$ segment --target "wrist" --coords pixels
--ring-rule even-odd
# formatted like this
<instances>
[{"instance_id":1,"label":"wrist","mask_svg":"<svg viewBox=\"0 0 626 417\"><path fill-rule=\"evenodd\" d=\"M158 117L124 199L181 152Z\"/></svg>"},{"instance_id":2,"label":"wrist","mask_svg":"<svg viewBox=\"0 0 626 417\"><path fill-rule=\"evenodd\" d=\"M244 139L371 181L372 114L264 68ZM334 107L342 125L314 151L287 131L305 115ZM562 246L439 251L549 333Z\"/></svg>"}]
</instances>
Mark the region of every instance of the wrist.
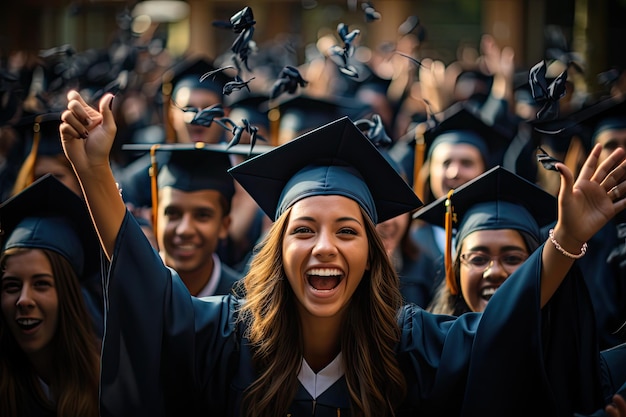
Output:
<instances>
[{"instance_id":1,"label":"wrist","mask_svg":"<svg viewBox=\"0 0 626 417\"><path fill-rule=\"evenodd\" d=\"M569 258L574 259L578 259L585 255L587 248L587 243L574 238L567 234L562 232L559 228L555 228L549 230L549 239L551 243L560 253Z\"/></svg>"}]
</instances>

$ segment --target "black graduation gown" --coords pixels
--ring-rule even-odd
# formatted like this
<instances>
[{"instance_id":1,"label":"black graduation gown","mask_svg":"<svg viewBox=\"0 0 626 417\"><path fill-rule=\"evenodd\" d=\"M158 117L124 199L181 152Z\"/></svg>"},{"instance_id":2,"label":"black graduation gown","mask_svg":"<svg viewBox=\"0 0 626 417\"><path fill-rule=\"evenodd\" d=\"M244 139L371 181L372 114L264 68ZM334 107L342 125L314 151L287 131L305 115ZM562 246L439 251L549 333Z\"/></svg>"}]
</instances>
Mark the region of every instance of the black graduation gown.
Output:
<instances>
[{"instance_id":1,"label":"black graduation gown","mask_svg":"<svg viewBox=\"0 0 626 417\"><path fill-rule=\"evenodd\" d=\"M625 342L624 333L615 333L626 317L626 278L623 271L618 265L607 262L610 254L622 242L618 241L616 223L611 221L592 237L588 243L588 250L585 256L578 262L583 273L589 289L594 307L599 337L600 349L607 349Z\"/></svg>"},{"instance_id":2,"label":"black graduation gown","mask_svg":"<svg viewBox=\"0 0 626 417\"><path fill-rule=\"evenodd\" d=\"M219 295L224 294L230 294L236 286L237 283L242 276L241 274L222 262L221 264L220 277L215 293Z\"/></svg>"},{"instance_id":3,"label":"black graduation gown","mask_svg":"<svg viewBox=\"0 0 626 417\"><path fill-rule=\"evenodd\" d=\"M600 417L607 416L604 410L604 405L611 404L613 395L617 393L626 398L626 343L602 351L600 357L600 366L602 390L604 395L604 403L601 408L592 414L588 414L589 417ZM575 415L582 417L582 414Z\"/></svg>"},{"instance_id":4,"label":"black graduation gown","mask_svg":"<svg viewBox=\"0 0 626 417\"><path fill-rule=\"evenodd\" d=\"M582 279L566 279L553 301L558 309L539 310L541 254L539 250L496 292L484 314L469 313L457 318L429 313L414 305L404 306L399 313L401 339L397 347L397 356L408 383L408 395L396 415L526 416L530 415L571 416L574 409L595 410L602 400L594 389L596 380L591 371L586 378L572 378L572 374L586 371L595 356L585 346L588 340L579 324L579 314L586 314L584 293L577 302ZM192 298L174 271L164 265L128 212L119 233L104 296L109 304L103 348L101 386L101 416L159 416L202 415L239 416L243 392L256 377L249 344L244 336L244 324L235 325L237 307L242 301L232 296L217 296L200 299ZM302 409L309 416L349 416L349 397L342 378L319 398L314 412L311 404L301 388L291 407L296 417Z\"/></svg>"}]
</instances>

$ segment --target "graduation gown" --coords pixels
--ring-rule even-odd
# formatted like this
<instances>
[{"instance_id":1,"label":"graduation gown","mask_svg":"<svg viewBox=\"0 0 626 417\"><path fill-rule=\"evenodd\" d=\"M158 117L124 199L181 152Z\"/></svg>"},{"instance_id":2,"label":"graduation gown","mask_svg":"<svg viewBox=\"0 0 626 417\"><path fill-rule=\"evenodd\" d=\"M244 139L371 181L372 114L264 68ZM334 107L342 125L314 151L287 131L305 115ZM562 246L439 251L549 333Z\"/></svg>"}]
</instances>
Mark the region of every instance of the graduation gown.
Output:
<instances>
[{"instance_id":1,"label":"graduation gown","mask_svg":"<svg viewBox=\"0 0 626 417\"><path fill-rule=\"evenodd\" d=\"M626 316L626 277L623 270L618 264L607 262L609 255L624 241L619 241L617 233L617 225L615 220L608 223L589 240L587 254L579 262L589 289L594 307L595 314L599 337L600 349L607 349L625 342L624 333L616 332L623 322Z\"/></svg>"},{"instance_id":2,"label":"graduation gown","mask_svg":"<svg viewBox=\"0 0 626 417\"><path fill-rule=\"evenodd\" d=\"M429 313L414 305L404 306L397 315L402 337L395 351L407 382L408 395L395 415L526 416L530 415L571 416L574 409L595 410L602 400L591 371L595 351L586 348L585 328L580 326L580 314L587 314L583 280L567 278L552 301L558 309L548 306L539 310L541 253L539 249L494 295L484 313L469 313L457 318ZM198 299L190 295L174 271L166 267L148 242L134 219L127 213L118 236L105 291L108 308L102 357L101 416L159 416L202 415L239 416L244 391L256 378L251 349L245 337L245 323L236 321L238 307L243 301L229 295ZM350 416L350 400L345 381L342 377L317 399L314 413L312 399L300 386L290 408L293 416ZM572 377L588 370L587 378Z\"/></svg>"}]
</instances>

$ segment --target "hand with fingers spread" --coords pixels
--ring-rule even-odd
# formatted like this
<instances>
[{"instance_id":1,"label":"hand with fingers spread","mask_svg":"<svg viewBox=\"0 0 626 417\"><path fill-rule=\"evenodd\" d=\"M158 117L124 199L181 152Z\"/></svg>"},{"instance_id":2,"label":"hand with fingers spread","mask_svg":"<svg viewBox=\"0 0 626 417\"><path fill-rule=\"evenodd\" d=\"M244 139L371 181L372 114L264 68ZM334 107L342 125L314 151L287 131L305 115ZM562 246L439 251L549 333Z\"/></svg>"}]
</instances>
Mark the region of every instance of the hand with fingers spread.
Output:
<instances>
[{"instance_id":1,"label":"hand with fingers spread","mask_svg":"<svg viewBox=\"0 0 626 417\"><path fill-rule=\"evenodd\" d=\"M626 162L624 149L616 149L608 158L598 165L598 160L601 150L601 145L596 145L585 162L575 183L571 171L563 164L557 164L563 182L559 194L559 206L560 216L555 229L562 229L574 243L584 243L590 238L616 214L626 208L626 199L618 198L626 193ZM582 223L581 219L586 219Z\"/></svg>"},{"instance_id":2,"label":"hand with fingers spread","mask_svg":"<svg viewBox=\"0 0 626 417\"><path fill-rule=\"evenodd\" d=\"M541 275L542 282L541 293L542 307L550 299L571 267L574 260L583 256L586 251L586 242L619 212L626 208L626 199L619 198L626 190L626 152L618 148L606 159L598 164L602 146L596 145L591 151L576 180L568 167L559 162L555 166L561 175L561 185L558 197L558 220L542 253L543 268Z\"/></svg>"}]
</instances>

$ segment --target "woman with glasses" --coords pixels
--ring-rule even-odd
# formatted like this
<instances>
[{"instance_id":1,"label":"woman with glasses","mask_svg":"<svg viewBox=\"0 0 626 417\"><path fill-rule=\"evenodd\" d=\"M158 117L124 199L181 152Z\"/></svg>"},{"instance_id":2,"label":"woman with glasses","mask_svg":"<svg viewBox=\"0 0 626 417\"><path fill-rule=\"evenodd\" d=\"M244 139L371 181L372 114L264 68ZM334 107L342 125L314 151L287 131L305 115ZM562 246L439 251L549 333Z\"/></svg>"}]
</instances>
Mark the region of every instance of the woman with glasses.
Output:
<instances>
[{"instance_id":1,"label":"woman with glasses","mask_svg":"<svg viewBox=\"0 0 626 417\"><path fill-rule=\"evenodd\" d=\"M445 223L447 202L451 203L453 212L447 214L457 222L448 226L456 229L456 241L455 256L449 253L445 277L428 309L433 312L458 316L469 311L482 312L498 289L544 240L539 229L557 219L557 200L535 185L501 167L496 167L453 191L446 197L440 199L416 213L416 217L441 226ZM447 236L452 236L451 229Z\"/></svg>"}]
</instances>

